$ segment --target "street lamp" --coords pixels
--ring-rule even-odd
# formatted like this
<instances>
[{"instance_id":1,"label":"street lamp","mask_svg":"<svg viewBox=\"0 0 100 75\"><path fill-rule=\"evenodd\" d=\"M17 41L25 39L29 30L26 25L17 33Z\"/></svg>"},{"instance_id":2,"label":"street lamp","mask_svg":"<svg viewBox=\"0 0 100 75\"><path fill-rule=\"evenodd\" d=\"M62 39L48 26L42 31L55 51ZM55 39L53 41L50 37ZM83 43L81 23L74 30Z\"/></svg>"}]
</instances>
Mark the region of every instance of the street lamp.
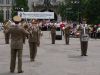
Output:
<instances>
[{"instance_id":1,"label":"street lamp","mask_svg":"<svg viewBox=\"0 0 100 75\"><path fill-rule=\"evenodd\" d=\"M13 6L12 1L10 1L10 16L9 16L11 21L12 18L12 4Z\"/></svg>"},{"instance_id":2,"label":"street lamp","mask_svg":"<svg viewBox=\"0 0 100 75\"><path fill-rule=\"evenodd\" d=\"M22 11L23 13L24 9L25 8L15 7L14 9L16 13L16 14L20 11Z\"/></svg>"},{"instance_id":3,"label":"street lamp","mask_svg":"<svg viewBox=\"0 0 100 75\"><path fill-rule=\"evenodd\" d=\"M24 11L24 8L21 8L22 11Z\"/></svg>"},{"instance_id":4,"label":"street lamp","mask_svg":"<svg viewBox=\"0 0 100 75\"><path fill-rule=\"evenodd\" d=\"M15 11L23 11L23 8L17 7L15 7Z\"/></svg>"},{"instance_id":5,"label":"street lamp","mask_svg":"<svg viewBox=\"0 0 100 75\"><path fill-rule=\"evenodd\" d=\"M79 4L80 3L79 0L72 0L71 3L74 4Z\"/></svg>"},{"instance_id":6,"label":"street lamp","mask_svg":"<svg viewBox=\"0 0 100 75\"><path fill-rule=\"evenodd\" d=\"M78 6L78 11L77 9L78 13L78 21L80 24L80 1L78 0L72 0L71 3L75 5L77 4Z\"/></svg>"}]
</instances>

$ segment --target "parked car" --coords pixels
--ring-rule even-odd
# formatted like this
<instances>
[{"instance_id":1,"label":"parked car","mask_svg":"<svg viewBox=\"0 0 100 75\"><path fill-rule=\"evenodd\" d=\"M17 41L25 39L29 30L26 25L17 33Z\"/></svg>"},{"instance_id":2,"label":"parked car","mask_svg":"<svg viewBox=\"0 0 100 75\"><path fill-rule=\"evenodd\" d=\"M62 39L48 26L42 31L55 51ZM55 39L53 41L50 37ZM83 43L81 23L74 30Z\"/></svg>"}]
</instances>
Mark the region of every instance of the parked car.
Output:
<instances>
[{"instance_id":1,"label":"parked car","mask_svg":"<svg viewBox=\"0 0 100 75\"><path fill-rule=\"evenodd\" d=\"M57 27L56 30L56 40L62 40L62 32L60 27Z\"/></svg>"}]
</instances>

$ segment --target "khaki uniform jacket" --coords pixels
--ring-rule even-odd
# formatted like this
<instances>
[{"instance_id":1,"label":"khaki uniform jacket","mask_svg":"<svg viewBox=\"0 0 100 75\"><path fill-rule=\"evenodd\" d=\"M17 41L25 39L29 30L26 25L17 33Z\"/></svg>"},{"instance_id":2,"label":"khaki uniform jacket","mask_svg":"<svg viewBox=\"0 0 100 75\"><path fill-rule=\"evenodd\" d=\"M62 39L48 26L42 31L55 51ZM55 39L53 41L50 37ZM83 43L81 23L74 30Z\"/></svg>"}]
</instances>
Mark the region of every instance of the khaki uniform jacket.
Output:
<instances>
[{"instance_id":1,"label":"khaki uniform jacket","mask_svg":"<svg viewBox=\"0 0 100 75\"><path fill-rule=\"evenodd\" d=\"M70 28L71 30L70 26L69 26L65 28L64 31L65 34L70 34Z\"/></svg>"},{"instance_id":2,"label":"khaki uniform jacket","mask_svg":"<svg viewBox=\"0 0 100 75\"><path fill-rule=\"evenodd\" d=\"M18 26L14 26L10 28L7 32L9 34L11 34L11 49L23 49L23 37L24 35L28 35L28 32L26 31L22 28Z\"/></svg>"},{"instance_id":3,"label":"khaki uniform jacket","mask_svg":"<svg viewBox=\"0 0 100 75\"><path fill-rule=\"evenodd\" d=\"M33 29L31 27L29 31L30 33L29 38L29 42L34 42L38 43L39 36L38 33L38 29L37 28Z\"/></svg>"},{"instance_id":4,"label":"khaki uniform jacket","mask_svg":"<svg viewBox=\"0 0 100 75\"><path fill-rule=\"evenodd\" d=\"M51 34L54 33L56 33L56 27L55 26L51 26Z\"/></svg>"},{"instance_id":5,"label":"khaki uniform jacket","mask_svg":"<svg viewBox=\"0 0 100 75\"><path fill-rule=\"evenodd\" d=\"M81 30L80 33L80 41L82 41L82 37L84 34L84 28L82 27L79 29ZM89 31L88 27L85 27L85 34L88 35L89 35Z\"/></svg>"}]
</instances>

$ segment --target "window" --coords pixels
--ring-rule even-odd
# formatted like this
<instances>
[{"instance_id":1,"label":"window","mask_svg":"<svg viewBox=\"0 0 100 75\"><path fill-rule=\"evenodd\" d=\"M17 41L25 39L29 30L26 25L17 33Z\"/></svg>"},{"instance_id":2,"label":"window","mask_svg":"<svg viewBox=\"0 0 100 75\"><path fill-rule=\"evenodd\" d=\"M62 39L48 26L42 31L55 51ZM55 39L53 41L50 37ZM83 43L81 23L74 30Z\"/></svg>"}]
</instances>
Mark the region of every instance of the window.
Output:
<instances>
[{"instance_id":1,"label":"window","mask_svg":"<svg viewBox=\"0 0 100 75\"><path fill-rule=\"evenodd\" d=\"M10 4L10 0L6 0L6 4Z\"/></svg>"},{"instance_id":2,"label":"window","mask_svg":"<svg viewBox=\"0 0 100 75\"><path fill-rule=\"evenodd\" d=\"M3 22L4 16L4 11L2 10L0 10L0 22Z\"/></svg>"},{"instance_id":3,"label":"window","mask_svg":"<svg viewBox=\"0 0 100 75\"><path fill-rule=\"evenodd\" d=\"M39 2L43 2L43 0L39 0Z\"/></svg>"},{"instance_id":4,"label":"window","mask_svg":"<svg viewBox=\"0 0 100 75\"><path fill-rule=\"evenodd\" d=\"M9 10L6 10L6 19L9 19L10 14Z\"/></svg>"},{"instance_id":5,"label":"window","mask_svg":"<svg viewBox=\"0 0 100 75\"><path fill-rule=\"evenodd\" d=\"M44 4L48 5L49 3L50 5L51 0L44 0Z\"/></svg>"},{"instance_id":6,"label":"window","mask_svg":"<svg viewBox=\"0 0 100 75\"><path fill-rule=\"evenodd\" d=\"M4 0L0 0L0 4L3 4L4 2Z\"/></svg>"},{"instance_id":7,"label":"window","mask_svg":"<svg viewBox=\"0 0 100 75\"><path fill-rule=\"evenodd\" d=\"M51 0L51 4L56 4L57 0Z\"/></svg>"},{"instance_id":8,"label":"window","mask_svg":"<svg viewBox=\"0 0 100 75\"><path fill-rule=\"evenodd\" d=\"M12 4L15 5L16 3L16 1L14 0L12 0Z\"/></svg>"},{"instance_id":9,"label":"window","mask_svg":"<svg viewBox=\"0 0 100 75\"><path fill-rule=\"evenodd\" d=\"M56 0L52 0L52 2L56 2Z\"/></svg>"}]
</instances>

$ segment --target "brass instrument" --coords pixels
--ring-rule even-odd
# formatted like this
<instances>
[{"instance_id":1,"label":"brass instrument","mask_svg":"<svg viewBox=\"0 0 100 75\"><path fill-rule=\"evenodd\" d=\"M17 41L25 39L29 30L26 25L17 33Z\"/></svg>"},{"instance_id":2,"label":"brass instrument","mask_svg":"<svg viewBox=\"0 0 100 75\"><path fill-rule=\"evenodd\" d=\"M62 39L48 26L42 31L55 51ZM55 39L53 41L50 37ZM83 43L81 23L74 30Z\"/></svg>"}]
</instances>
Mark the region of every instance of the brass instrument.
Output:
<instances>
[{"instance_id":1,"label":"brass instrument","mask_svg":"<svg viewBox=\"0 0 100 75\"><path fill-rule=\"evenodd\" d=\"M3 24L3 28L5 29L9 29L9 28L11 24L12 23L8 20L6 20Z\"/></svg>"}]
</instances>

